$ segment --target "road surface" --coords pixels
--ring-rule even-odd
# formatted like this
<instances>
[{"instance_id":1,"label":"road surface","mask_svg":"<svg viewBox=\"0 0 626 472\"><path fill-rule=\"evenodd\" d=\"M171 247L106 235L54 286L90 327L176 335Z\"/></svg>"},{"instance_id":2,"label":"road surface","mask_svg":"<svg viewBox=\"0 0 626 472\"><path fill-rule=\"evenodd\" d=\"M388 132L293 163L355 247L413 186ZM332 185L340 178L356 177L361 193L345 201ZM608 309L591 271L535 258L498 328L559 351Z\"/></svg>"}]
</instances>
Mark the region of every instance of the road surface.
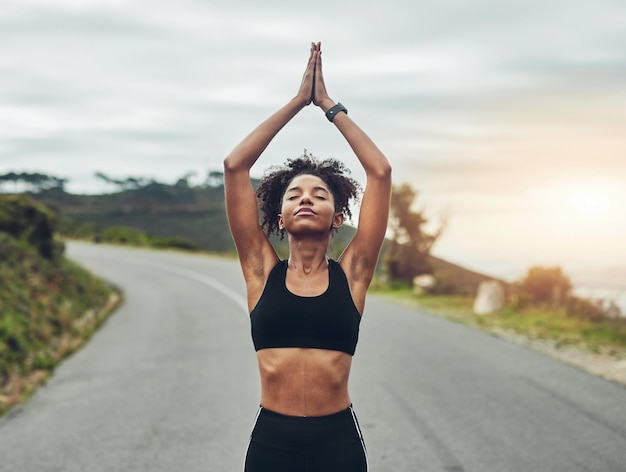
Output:
<instances>
[{"instance_id":1,"label":"road surface","mask_svg":"<svg viewBox=\"0 0 626 472\"><path fill-rule=\"evenodd\" d=\"M0 419L0 470L4 472L112 472L221 472L242 470L243 456L259 399L258 376L243 295L243 282L237 262L225 259L76 243L68 244L68 255L125 290L125 302L84 348L59 365L51 379L24 405ZM479 472L578 471L626 471L626 389L516 345L417 311L371 297L367 304L350 382L351 395L365 435L371 471L474 471Z\"/></svg>"}]
</instances>

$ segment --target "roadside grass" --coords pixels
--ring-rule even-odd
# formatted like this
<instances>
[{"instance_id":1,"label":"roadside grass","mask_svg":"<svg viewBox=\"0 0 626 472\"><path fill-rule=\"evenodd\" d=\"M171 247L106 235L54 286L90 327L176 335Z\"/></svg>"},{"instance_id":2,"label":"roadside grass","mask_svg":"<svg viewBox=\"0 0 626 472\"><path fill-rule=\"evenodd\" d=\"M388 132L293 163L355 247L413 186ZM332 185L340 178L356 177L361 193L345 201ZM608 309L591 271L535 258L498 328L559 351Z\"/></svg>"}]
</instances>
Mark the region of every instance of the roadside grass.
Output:
<instances>
[{"instance_id":1,"label":"roadside grass","mask_svg":"<svg viewBox=\"0 0 626 472\"><path fill-rule=\"evenodd\" d=\"M121 301L121 293L84 269L61 255L52 259L44 258L30 245L0 232L0 251L4 256L0 262L0 415L26 399L48 378L55 367L66 357L83 345Z\"/></svg>"},{"instance_id":2,"label":"roadside grass","mask_svg":"<svg viewBox=\"0 0 626 472\"><path fill-rule=\"evenodd\" d=\"M442 317L454 322L470 326L500 336L503 332L522 336L528 339L545 341L557 348L572 347L584 350L591 353L608 355L617 359L626 359L626 319L607 319L595 321L569 316L564 308L534 307L515 308L509 305L499 312L489 315L475 315L472 309L474 298L465 296L443 295L418 295L408 288L398 288L392 289L377 287L371 293L395 302L420 309L430 314Z\"/></svg>"}]
</instances>

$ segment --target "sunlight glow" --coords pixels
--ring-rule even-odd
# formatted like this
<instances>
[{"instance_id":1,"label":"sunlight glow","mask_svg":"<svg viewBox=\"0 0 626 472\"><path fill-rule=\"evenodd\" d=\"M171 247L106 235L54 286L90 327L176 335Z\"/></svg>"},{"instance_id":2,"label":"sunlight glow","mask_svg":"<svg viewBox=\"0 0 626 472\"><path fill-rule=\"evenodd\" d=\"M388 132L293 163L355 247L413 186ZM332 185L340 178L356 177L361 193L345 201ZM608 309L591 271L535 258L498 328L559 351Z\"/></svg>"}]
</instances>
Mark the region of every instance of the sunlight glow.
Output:
<instances>
[{"instance_id":1,"label":"sunlight glow","mask_svg":"<svg viewBox=\"0 0 626 472\"><path fill-rule=\"evenodd\" d=\"M618 172L614 178L576 175L551 181L543 186L531 188L515 196L495 198L484 197L484 201L474 197L470 200L462 195L455 197L456 206L451 216L449 225L436 245L434 254L444 256L453 261L462 259L471 267L495 267L494 271L509 277L517 277L521 272L506 273L505 267L514 267L514 261L524 267L519 261L525 261L525 266L540 265L559 265L567 269L589 267L596 267L600 264L622 266L626 260L626 224L620 216L626 211L626 189ZM426 205L432 214L433 205Z\"/></svg>"},{"instance_id":2,"label":"sunlight glow","mask_svg":"<svg viewBox=\"0 0 626 472\"><path fill-rule=\"evenodd\" d=\"M581 213L589 215L599 215L608 212L611 206L611 200L609 196L606 192L599 190L585 190L576 192L571 195L570 203L573 207L573 209Z\"/></svg>"}]
</instances>

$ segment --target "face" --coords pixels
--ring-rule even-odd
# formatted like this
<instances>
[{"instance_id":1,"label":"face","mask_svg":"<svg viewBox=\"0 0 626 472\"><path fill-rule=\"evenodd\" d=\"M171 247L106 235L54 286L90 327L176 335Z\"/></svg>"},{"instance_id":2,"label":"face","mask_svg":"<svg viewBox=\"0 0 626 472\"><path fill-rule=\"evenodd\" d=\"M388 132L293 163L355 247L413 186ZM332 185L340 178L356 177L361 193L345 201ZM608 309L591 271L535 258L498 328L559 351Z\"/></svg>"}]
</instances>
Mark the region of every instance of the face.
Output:
<instances>
[{"instance_id":1,"label":"face","mask_svg":"<svg viewBox=\"0 0 626 472\"><path fill-rule=\"evenodd\" d=\"M288 185L283 198L281 212L279 216L279 228L284 229L293 234L318 233L326 233L342 225L343 219L342 213L336 213L334 199L327 184L320 177L304 174L295 177Z\"/></svg>"}]
</instances>

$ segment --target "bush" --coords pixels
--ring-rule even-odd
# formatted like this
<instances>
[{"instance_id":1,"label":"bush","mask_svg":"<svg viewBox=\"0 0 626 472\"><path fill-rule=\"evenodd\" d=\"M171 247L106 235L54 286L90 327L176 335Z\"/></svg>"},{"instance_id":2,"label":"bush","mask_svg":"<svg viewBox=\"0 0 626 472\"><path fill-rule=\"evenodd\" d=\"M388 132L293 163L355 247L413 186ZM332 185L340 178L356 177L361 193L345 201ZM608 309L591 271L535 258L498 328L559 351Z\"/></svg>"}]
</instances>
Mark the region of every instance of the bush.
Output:
<instances>
[{"instance_id":1,"label":"bush","mask_svg":"<svg viewBox=\"0 0 626 472\"><path fill-rule=\"evenodd\" d=\"M536 266L529 269L526 276L519 285L522 292L520 299L528 298L532 304L539 305L544 305L561 306L563 302L567 299L572 287L570 280L562 271L560 267L542 267Z\"/></svg>"},{"instance_id":2,"label":"bush","mask_svg":"<svg viewBox=\"0 0 626 472\"><path fill-rule=\"evenodd\" d=\"M190 251L197 251L199 250L198 246L187 240L183 238L179 237L154 237L152 241L152 246L158 248L172 248L185 250Z\"/></svg>"},{"instance_id":3,"label":"bush","mask_svg":"<svg viewBox=\"0 0 626 472\"><path fill-rule=\"evenodd\" d=\"M127 244L143 246L144 245L148 245L150 238L148 234L143 232L132 230L124 227L114 226L104 229L101 233L101 240L104 242L109 242L119 244Z\"/></svg>"},{"instance_id":4,"label":"bush","mask_svg":"<svg viewBox=\"0 0 626 472\"><path fill-rule=\"evenodd\" d=\"M59 233L66 237L82 239L92 239L96 231L96 225L91 222L81 220L77 218L73 218L65 216L65 217L60 218L57 230Z\"/></svg>"},{"instance_id":5,"label":"bush","mask_svg":"<svg viewBox=\"0 0 626 472\"><path fill-rule=\"evenodd\" d=\"M199 250L198 246L184 238L172 236L156 236L149 233L118 226L113 226L105 229L99 234L94 237L94 242L106 242L118 244L127 244L137 246L159 248L171 248L191 251L195 251Z\"/></svg>"},{"instance_id":6,"label":"bush","mask_svg":"<svg viewBox=\"0 0 626 472\"><path fill-rule=\"evenodd\" d=\"M54 232L57 220L56 214L45 206L24 195L0 195L0 232L4 232L35 247L42 256L48 259L53 259L63 251L63 247L54 243Z\"/></svg>"},{"instance_id":7,"label":"bush","mask_svg":"<svg viewBox=\"0 0 626 472\"><path fill-rule=\"evenodd\" d=\"M621 314L615 304L604 305L602 301L598 300L591 300L573 296L570 296L566 301L565 308L568 316L578 318L584 319L595 322L603 321L609 318L616 318L622 315Z\"/></svg>"}]
</instances>

